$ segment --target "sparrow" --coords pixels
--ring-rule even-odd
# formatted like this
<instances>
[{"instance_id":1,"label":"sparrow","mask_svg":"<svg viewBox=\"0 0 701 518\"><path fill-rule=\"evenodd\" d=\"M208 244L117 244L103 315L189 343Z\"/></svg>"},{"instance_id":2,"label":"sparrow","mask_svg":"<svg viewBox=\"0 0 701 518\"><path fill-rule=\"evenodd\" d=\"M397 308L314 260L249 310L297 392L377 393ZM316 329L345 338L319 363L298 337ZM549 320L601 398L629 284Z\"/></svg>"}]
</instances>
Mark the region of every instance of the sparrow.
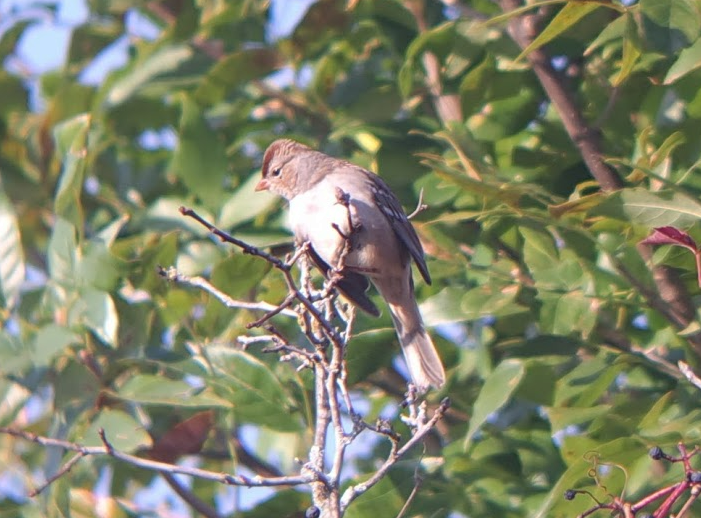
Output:
<instances>
[{"instance_id":1,"label":"sparrow","mask_svg":"<svg viewBox=\"0 0 701 518\"><path fill-rule=\"evenodd\" d=\"M336 275L338 290L351 302L375 318L381 313L366 293L370 280L387 304L413 383L423 393L431 386L439 388L445 383L444 367L432 341L424 326L415 297L411 266L412 259L426 283L432 283L421 243L416 232L395 195L379 176L350 162L329 156L290 139L278 139L265 150L262 168L262 178L255 187L256 191L269 191L289 201L289 222L297 244L308 243L308 252L312 260L325 276Z\"/></svg>"}]
</instances>

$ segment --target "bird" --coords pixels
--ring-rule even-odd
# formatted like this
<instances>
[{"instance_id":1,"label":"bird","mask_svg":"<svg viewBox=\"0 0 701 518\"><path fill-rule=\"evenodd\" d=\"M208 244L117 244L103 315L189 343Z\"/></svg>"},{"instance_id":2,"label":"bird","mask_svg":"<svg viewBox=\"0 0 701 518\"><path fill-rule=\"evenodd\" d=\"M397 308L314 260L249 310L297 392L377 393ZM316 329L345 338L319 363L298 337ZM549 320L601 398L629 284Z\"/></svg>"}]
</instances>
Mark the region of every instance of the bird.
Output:
<instances>
[{"instance_id":1,"label":"bird","mask_svg":"<svg viewBox=\"0 0 701 518\"><path fill-rule=\"evenodd\" d=\"M378 317L381 313L366 292L371 281L387 305L414 385L422 394L432 386L439 389L445 382L444 368L433 342L426 330L415 297L411 266L412 259L426 283L431 283L422 245L415 230L393 192L378 175L350 162L330 156L291 139L278 139L271 143L264 154L261 171L262 177L255 187L255 191L269 191L287 200L289 204L289 223L297 244L308 243L308 253L315 264L326 277L336 274L336 287L349 301L372 316Z\"/></svg>"}]
</instances>

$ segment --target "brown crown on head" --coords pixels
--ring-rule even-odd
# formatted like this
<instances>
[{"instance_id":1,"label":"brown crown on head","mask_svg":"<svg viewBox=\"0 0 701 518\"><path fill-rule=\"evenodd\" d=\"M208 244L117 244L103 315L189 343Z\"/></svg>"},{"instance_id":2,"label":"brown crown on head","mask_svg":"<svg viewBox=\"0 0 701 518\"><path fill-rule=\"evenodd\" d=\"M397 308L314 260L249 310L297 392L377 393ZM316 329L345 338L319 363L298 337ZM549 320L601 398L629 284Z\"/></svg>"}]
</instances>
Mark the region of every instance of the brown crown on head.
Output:
<instances>
[{"instance_id":1,"label":"brown crown on head","mask_svg":"<svg viewBox=\"0 0 701 518\"><path fill-rule=\"evenodd\" d=\"M308 147L296 141L289 139L278 139L269 145L265 152L261 169L264 179L268 174L269 166L273 156L284 154L288 154L294 151L308 150Z\"/></svg>"}]
</instances>

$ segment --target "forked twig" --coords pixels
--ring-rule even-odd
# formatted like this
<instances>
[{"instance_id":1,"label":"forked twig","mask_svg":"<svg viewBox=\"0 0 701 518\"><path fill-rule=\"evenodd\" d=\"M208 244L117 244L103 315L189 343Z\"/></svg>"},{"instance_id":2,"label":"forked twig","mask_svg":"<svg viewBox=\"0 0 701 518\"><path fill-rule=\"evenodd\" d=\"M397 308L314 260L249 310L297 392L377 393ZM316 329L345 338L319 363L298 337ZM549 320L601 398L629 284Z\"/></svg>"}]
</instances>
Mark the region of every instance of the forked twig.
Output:
<instances>
[{"instance_id":1,"label":"forked twig","mask_svg":"<svg viewBox=\"0 0 701 518\"><path fill-rule=\"evenodd\" d=\"M421 188L419 194L419 199L416 207L413 212L406 216L409 220L413 219L415 216L429 208L429 206L423 203L424 188Z\"/></svg>"}]
</instances>

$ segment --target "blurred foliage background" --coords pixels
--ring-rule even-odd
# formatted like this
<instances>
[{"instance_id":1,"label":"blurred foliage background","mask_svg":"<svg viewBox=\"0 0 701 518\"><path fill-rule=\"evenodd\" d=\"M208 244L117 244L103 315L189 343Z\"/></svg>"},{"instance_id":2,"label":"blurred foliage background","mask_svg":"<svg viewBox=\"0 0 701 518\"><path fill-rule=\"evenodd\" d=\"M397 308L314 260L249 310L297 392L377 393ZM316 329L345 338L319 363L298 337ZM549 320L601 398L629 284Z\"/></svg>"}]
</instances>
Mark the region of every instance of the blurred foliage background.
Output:
<instances>
[{"instance_id":1,"label":"blurred foliage background","mask_svg":"<svg viewBox=\"0 0 701 518\"><path fill-rule=\"evenodd\" d=\"M244 351L236 343L255 313L227 309L201 292L166 283L155 269L173 264L185 275L204 275L237 300L279 302L286 293L282 279L263 262L221 245L177 211L184 204L250 243L282 253L292 245L281 201L253 191L265 146L284 135L379 172L411 212L421 191L430 208L415 219L435 283L417 283L417 294L450 376L445 389L427 396L433 404L447 394L454 404L425 450L398 465L381 484L350 506L348 517L396 516L411 493L418 461L424 480L407 516L491 517L574 516L595 504L585 496L568 502L561 496L567 488L586 488L605 502L615 495L634 500L679 479L682 469L667 469L646 456L651 445L698 444L701 414L698 391L678 372L678 359L697 367L701 350L695 256L681 247L640 245L656 226L674 226L700 239L701 1L547 2L522 6L518 0L319 0L300 7L300 18L287 35L273 33L270 2L259 0L174 0L134 2L87 0L87 20L74 28L63 67L38 75L22 67L16 48L29 27L55 14L55 5L42 1L8 11L0 22L0 236L0 424L85 444L99 444L99 427L125 452L143 452L189 419L201 420L207 439L201 452L182 461L220 472L295 473L311 442L311 375L252 345ZM8 516L185 516L197 514L168 491L158 475L98 457L85 459L36 498L27 494L66 462L65 453L0 434L0 512ZM405 385L395 337L386 311L380 320L361 317L347 355L354 397L367 419L396 418ZM303 490L233 490L202 480L182 484L225 516L301 516L311 500ZM345 468L349 481L372 474L387 445L359 437ZM113 46L128 41L128 56L99 82L86 82L85 75ZM149 37L131 30L134 15L156 30ZM278 325L294 339L297 325L281 316Z\"/></svg>"}]
</instances>

